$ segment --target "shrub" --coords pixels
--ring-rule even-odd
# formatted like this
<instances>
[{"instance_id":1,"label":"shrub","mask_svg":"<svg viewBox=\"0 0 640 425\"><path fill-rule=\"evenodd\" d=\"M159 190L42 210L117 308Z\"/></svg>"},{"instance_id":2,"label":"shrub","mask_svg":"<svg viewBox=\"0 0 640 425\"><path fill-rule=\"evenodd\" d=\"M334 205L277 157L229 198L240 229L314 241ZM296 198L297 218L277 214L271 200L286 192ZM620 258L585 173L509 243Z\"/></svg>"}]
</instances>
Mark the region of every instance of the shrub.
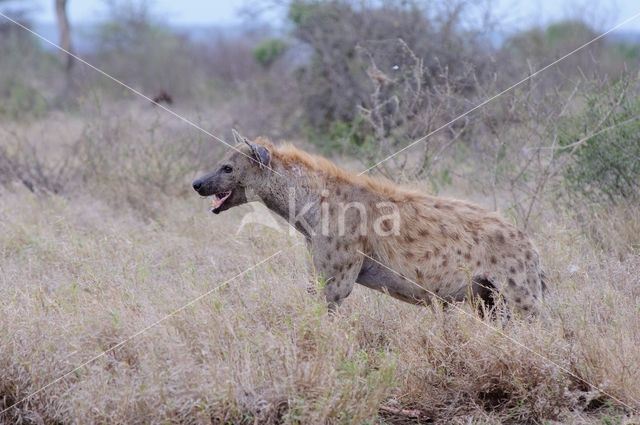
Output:
<instances>
[{"instance_id":1,"label":"shrub","mask_svg":"<svg viewBox=\"0 0 640 425\"><path fill-rule=\"evenodd\" d=\"M279 58L284 54L288 47L286 43L279 39L271 39L261 42L253 51L253 56L258 63L264 68L268 68Z\"/></svg>"},{"instance_id":2,"label":"shrub","mask_svg":"<svg viewBox=\"0 0 640 425\"><path fill-rule=\"evenodd\" d=\"M585 92L586 108L583 112L567 120L559 135L560 144L566 147L574 155L564 173L567 190L572 199L586 199L596 202L616 204L622 201L631 201L639 199L640 183L640 99L637 93L637 82L632 87L623 82L619 82L599 92L592 94Z\"/></svg>"},{"instance_id":3,"label":"shrub","mask_svg":"<svg viewBox=\"0 0 640 425\"><path fill-rule=\"evenodd\" d=\"M311 47L313 53L308 63L300 69L298 75L303 107L308 123L322 132L330 127L332 121L351 122L358 116L360 106L371 107L371 94L373 90L367 70L370 64L369 57L359 54L359 47L385 55L384 59L375 61L383 73L390 75L396 59L403 60L407 52L396 43L400 39L420 59L424 68L424 74L420 76L420 84L426 88L440 84L445 79L454 79L466 74L470 64L477 70L483 69L477 53L479 40L473 32L461 30L463 3L454 1L449 9L427 9L416 2L396 1L384 2L380 5L343 0L325 2L313 0L293 0L289 7L289 18L294 25L293 36ZM473 83L470 77L464 88L472 87Z\"/></svg>"}]
</instances>

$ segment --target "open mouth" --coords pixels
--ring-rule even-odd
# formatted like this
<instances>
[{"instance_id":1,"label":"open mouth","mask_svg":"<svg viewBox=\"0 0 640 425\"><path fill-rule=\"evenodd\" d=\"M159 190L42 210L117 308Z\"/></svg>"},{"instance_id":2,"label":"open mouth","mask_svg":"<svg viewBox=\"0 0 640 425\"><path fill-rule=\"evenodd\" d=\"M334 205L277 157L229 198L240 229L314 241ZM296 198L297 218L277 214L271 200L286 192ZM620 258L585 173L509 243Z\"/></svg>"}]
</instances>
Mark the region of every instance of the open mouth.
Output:
<instances>
[{"instance_id":1,"label":"open mouth","mask_svg":"<svg viewBox=\"0 0 640 425\"><path fill-rule=\"evenodd\" d=\"M222 205L226 200L232 193L232 191L229 191L220 193L214 195L212 200L211 201L211 212L218 214L221 211L219 210Z\"/></svg>"}]
</instances>

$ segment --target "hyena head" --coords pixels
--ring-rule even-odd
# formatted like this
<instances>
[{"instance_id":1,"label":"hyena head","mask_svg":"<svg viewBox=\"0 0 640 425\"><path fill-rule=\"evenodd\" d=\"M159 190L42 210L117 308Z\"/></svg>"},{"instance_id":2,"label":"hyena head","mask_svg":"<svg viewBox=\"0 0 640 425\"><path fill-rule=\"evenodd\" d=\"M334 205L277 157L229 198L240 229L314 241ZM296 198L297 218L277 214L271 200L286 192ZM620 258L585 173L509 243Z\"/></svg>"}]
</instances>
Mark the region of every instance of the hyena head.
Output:
<instances>
[{"instance_id":1,"label":"hyena head","mask_svg":"<svg viewBox=\"0 0 640 425\"><path fill-rule=\"evenodd\" d=\"M212 205L212 212L216 214L238 205L243 204L251 200L248 193L253 191L258 185L265 183L269 170L271 155L269 148L260 144L251 142L239 135L236 131L232 130L235 140L238 144L215 167L213 171L195 180L191 186L202 196L215 196Z\"/></svg>"}]
</instances>

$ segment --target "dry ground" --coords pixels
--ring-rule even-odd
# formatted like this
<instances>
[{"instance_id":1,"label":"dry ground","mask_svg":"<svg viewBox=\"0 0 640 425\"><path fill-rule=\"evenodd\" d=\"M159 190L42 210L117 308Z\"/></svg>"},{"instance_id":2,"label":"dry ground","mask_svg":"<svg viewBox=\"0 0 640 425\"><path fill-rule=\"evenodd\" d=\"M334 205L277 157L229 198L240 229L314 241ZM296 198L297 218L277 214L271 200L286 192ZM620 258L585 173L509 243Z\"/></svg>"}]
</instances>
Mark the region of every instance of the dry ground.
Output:
<instances>
[{"instance_id":1,"label":"dry ground","mask_svg":"<svg viewBox=\"0 0 640 425\"><path fill-rule=\"evenodd\" d=\"M2 140L6 153L33 152L17 163L31 174L39 194L32 194L20 182L0 187L0 409L8 407L203 294L208 295L0 415L0 423L52 424L95 423L352 423L640 423L640 383L640 207L612 210L594 216L589 233L550 208L531 232L541 252L549 280L547 323L481 321L468 303L449 309L411 306L358 286L331 323L322 300L306 294L305 252L298 237L252 224L235 234L249 205L215 216L208 213L207 203L189 189L189 180L219 153L220 146L166 123L170 120L151 109L120 108L120 112L84 112L86 116L52 116L47 122L5 126ZM59 176L62 196L38 188L49 183L48 175ZM450 192L483 203L482 197L455 185ZM70 158L59 174L55 165L66 156ZM278 254L259 266L245 271L272 254ZM408 417L409 410L420 411L420 417ZM590 387L582 379L603 389L602 393ZM33 161L42 161L41 176Z\"/></svg>"}]
</instances>

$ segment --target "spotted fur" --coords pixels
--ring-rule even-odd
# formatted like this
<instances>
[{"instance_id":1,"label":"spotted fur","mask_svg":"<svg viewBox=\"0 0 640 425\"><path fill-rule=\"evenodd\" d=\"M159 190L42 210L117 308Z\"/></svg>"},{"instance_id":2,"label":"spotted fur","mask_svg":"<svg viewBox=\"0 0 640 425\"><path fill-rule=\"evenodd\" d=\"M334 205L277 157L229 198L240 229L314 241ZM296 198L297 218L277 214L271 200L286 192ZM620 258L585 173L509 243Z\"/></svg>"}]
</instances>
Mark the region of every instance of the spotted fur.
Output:
<instances>
[{"instance_id":1,"label":"spotted fur","mask_svg":"<svg viewBox=\"0 0 640 425\"><path fill-rule=\"evenodd\" d=\"M490 302L495 294L500 294L511 308L523 315L538 312L542 300L543 276L539 255L531 240L521 231L496 213L465 201L439 198L398 186L388 181L349 173L323 157L311 155L288 144L277 148L267 140L257 139L252 144L265 148L269 155L267 167L255 165L257 161L248 159L253 150L241 145L222 160L221 164L232 164L237 173L237 179L228 184L211 177L215 172L205 176L210 186L208 191L197 190L204 195L230 190L243 192L225 208L256 199L286 219L305 236L311 253L311 265L325 282L324 293L331 310L340 304L351 292L356 282L404 301L415 303L429 303L435 295L447 301L459 301L473 293ZM400 225L396 232L385 218L389 212L380 204L391 203L399 211Z\"/></svg>"}]
</instances>

